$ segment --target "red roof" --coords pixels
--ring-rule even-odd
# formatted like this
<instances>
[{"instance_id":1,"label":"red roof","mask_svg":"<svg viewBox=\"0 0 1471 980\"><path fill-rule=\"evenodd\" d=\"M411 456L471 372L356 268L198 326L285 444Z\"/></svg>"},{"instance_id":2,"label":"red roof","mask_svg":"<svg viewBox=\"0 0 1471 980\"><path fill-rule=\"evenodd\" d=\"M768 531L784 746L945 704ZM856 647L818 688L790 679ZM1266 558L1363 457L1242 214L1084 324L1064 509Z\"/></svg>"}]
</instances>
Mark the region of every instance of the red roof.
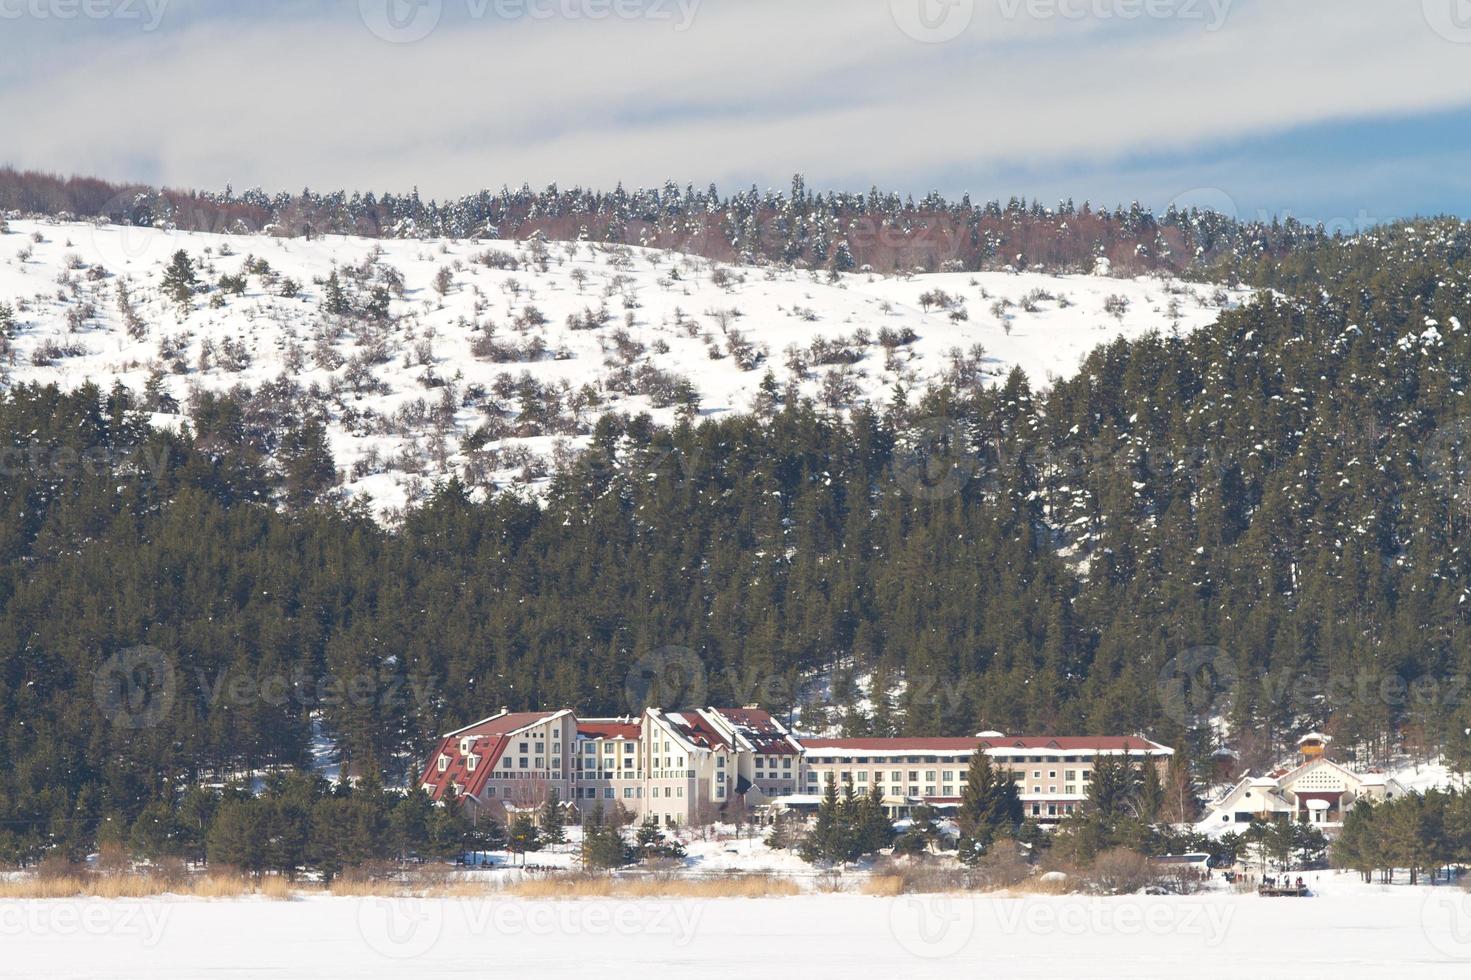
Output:
<instances>
[{"instance_id":1,"label":"red roof","mask_svg":"<svg viewBox=\"0 0 1471 980\"><path fill-rule=\"evenodd\" d=\"M802 744L810 750L841 750L881 752L911 751L916 752L951 752L972 750L979 745L989 750L1015 749L1020 750L1087 751L1121 752L1126 748L1134 752L1164 747L1142 737L1098 736L1030 736L995 738L899 738L803 739Z\"/></svg>"},{"instance_id":2,"label":"red roof","mask_svg":"<svg viewBox=\"0 0 1471 980\"><path fill-rule=\"evenodd\" d=\"M420 785L430 786L430 797L437 802L443 799L452 785L462 794L478 797L512 739L505 735L473 736L455 735L444 738L428 763ZM478 758L473 772L468 769L466 757L460 753L460 741L466 737L474 738L469 751ZM449 756L450 761L445 771L440 773L438 762L441 755Z\"/></svg>"},{"instance_id":3,"label":"red roof","mask_svg":"<svg viewBox=\"0 0 1471 980\"><path fill-rule=\"evenodd\" d=\"M458 730L446 733L446 737L462 737L476 735L507 735L550 719L568 708L554 711L503 713Z\"/></svg>"},{"instance_id":4,"label":"red roof","mask_svg":"<svg viewBox=\"0 0 1471 980\"><path fill-rule=\"evenodd\" d=\"M578 722L578 734L591 738L638 740L641 736L641 725L633 722L592 720Z\"/></svg>"},{"instance_id":5,"label":"red roof","mask_svg":"<svg viewBox=\"0 0 1471 980\"><path fill-rule=\"evenodd\" d=\"M682 737L698 747L710 749L731 747L729 740L706 720L696 712L665 712L662 719Z\"/></svg>"},{"instance_id":6,"label":"red roof","mask_svg":"<svg viewBox=\"0 0 1471 980\"><path fill-rule=\"evenodd\" d=\"M732 726L761 754L794 755L799 751L787 732L765 709L749 708L717 708L712 710Z\"/></svg>"}]
</instances>

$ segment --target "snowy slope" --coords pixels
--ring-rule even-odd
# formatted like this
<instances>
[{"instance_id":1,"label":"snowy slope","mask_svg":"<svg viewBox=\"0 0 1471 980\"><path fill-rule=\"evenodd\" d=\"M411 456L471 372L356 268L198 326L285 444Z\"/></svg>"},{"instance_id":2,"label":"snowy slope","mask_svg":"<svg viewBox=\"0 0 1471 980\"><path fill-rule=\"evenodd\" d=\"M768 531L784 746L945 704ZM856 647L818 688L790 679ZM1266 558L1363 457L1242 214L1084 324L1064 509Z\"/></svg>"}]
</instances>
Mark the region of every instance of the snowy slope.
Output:
<instances>
[{"instance_id":1,"label":"snowy slope","mask_svg":"<svg viewBox=\"0 0 1471 980\"><path fill-rule=\"evenodd\" d=\"M838 279L804 271L723 266L680 254L586 243L384 240L331 237L312 240L199 234L87 224L12 220L0 240L0 300L16 310L7 382L122 383L141 393L150 379L175 402L155 421L182 423L192 389L259 388L283 377L301 387L289 399L327 419L334 457L350 492L369 495L380 510L400 506L450 469L479 486L539 483L558 450L575 449L604 411L649 412L662 423L677 417L672 393L681 377L697 391L700 415L749 410L765 373L841 410L857 399L887 400L897 382L913 390L946 375L979 343L985 356L959 365L994 381L1019 365L1037 385L1074 371L1088 350L1116 336L1199 328L1247 293L1157 280L999 272L939 274L902 279L854 272ZM185 309L163 292L164 269L180 249L199 267L200 288ZM353 311L339 317L323 312L333 270ZM958 302L926 309L921 298L937 289ZM218 280L244 272L243 292L222 289ZM389 316L364 313L377 289ZM606 313L588 324L587 311Z\"/></svg>"}]
</instances>

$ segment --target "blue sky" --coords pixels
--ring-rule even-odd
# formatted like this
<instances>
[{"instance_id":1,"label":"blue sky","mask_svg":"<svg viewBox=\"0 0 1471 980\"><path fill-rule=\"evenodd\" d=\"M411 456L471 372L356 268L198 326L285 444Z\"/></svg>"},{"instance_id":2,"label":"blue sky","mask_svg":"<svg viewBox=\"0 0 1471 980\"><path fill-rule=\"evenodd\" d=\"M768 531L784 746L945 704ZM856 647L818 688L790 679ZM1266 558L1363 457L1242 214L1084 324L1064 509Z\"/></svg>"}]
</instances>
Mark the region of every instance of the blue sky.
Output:
<instances>
[{"instance_id":1,"label":"blue sky","mask_svg":"<svg viewBox=\"0 0 1471 980\"><path fill-rule=\"evenodd\" d=\"M1247 217L1286 213L1347 228L1415 214L1471 211L1471 0L252 0L0 0L0 160L24 167L199 187L407 189L442 197L510 183L612 186L684 182L783 187L799 169L813 186L1028 198L1209 204Z\"/></svg>"}]
</instances>

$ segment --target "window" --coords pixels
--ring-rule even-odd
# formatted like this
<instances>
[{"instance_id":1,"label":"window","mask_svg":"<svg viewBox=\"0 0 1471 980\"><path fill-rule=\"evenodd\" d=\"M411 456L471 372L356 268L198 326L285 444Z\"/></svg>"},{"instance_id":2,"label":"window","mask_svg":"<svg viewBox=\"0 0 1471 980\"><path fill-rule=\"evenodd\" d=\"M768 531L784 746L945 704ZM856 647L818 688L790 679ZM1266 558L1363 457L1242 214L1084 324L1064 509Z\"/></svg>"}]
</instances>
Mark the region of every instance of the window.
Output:
<instances>
[{"instance_id":1,"label":"window","mask_svg":"<svg viewBox=\"0 0 1471 980\"><path fill-rule=\"evenodd\" d=\"M521 756L519 759L519 768L523 769L527 769L529 766L529 761L527 757Z\"/></svg>"},{"instance_id":2,"label":"window","mask_svg":"<svg viewBox=\"0 0 1471 980\"><path fill-rule=\"evenodd\" d=\"M467 771L471 772L475 771L479 758L473 755L466 756L466 765Z\"/></svg>"},{"instance_id":3,"label":"window","mask_svg":"<svg viewBox=\"0 0 1471 980\"><path fill-rule=\"evenodd\" d=\"M535 754L545 754L545 742L537 742L535 746Z\"/></svg>"},{"instance_id":4,"label":"window","mask_svg":"<svg viewBox=\"0 0 1471 980\"><path fill-rule=\"evenodd\" d=\"M442 773L447 771L450 760L448 756L444 754L441 754L438 759L438 771Z\"/></svg>"},{"instance_id":5,"label":"window","mask_svg":"<svg viewBox=\"0 0 1471 980\"><path fill-rule=\"evenodd\" d=\"M609 787L604 789L604 797L607 799L613 799L615 796L615 792L613 788Z\"/></svg>"},{"instance_id":6,"label":"window","mask_svg":"<svg viewBox=\"0 0 1471 980\"><path fill-rule=\"evenodd\" d=\"M792 767L792 761L790 757L785 757L783 760L783 769L790 770Z\"/></svg>"},{"instance_id":7,"label":"window","mask_svg":"<svg viewBox=\"0 0 1471 980\"><path fill-rule=\"evenodd\" d=\"M521 754L526 754L529 750L529 743L525 742L520 742L518 752Z\"/></svg>"}]
</instances>

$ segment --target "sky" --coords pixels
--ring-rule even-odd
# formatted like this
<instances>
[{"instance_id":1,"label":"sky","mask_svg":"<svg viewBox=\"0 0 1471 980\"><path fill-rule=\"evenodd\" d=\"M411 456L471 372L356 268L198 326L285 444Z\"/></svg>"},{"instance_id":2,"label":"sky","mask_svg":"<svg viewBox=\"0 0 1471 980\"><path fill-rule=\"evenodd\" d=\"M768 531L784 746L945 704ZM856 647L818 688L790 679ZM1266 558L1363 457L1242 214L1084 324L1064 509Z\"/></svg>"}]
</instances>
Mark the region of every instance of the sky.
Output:
<instances>
[{"instance_id":1,"label":"sky","mask_svg":"<svg viewBox=\"0 0 1471 980\"><path fill-rule=\"evenodd\" d=\"M1348 229L1417 214L1471 212L1471 0L0 0L0 164L179 187L405 191L442 198L504 185L656 186L665 182L784 188L798 171L814 189L937 191L954 196L1209 206L1246 218L1287 214Z\"/></svg>"}]
</instances>

